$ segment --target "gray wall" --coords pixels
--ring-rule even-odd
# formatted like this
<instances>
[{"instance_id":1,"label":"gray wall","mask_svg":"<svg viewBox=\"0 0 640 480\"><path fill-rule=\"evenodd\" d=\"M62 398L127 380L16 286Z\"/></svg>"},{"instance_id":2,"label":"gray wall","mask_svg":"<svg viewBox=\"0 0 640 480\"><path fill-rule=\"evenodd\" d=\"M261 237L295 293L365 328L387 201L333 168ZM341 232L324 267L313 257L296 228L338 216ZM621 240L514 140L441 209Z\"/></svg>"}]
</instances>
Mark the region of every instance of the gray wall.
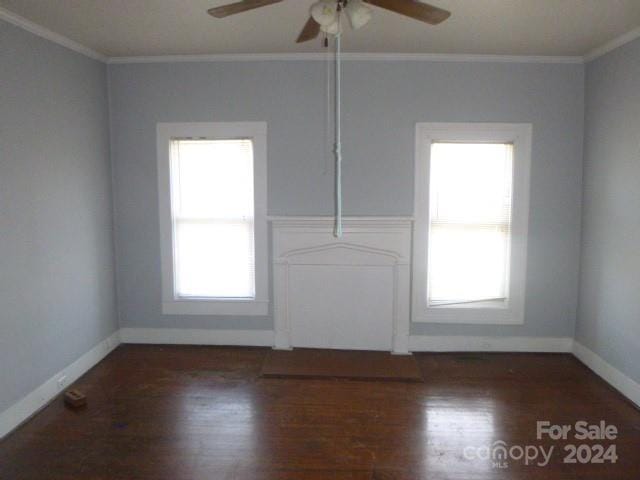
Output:
<instances>
[{"instance_id":1,"label":"gray wall","mask_svg":"<svg viewBox=\"0 0 640 480\"><path fill-rule=\"evenodd\" d=\"M579 317L576 332L577 340L635 380L640 382L640 129L640 40L636 40L588 64L586 82L586 120L584 182L584 201L582 266Z\"/></svg>"},{"instance_id":2,"label":"gray wall","mask_svg":"<svg viewBox=\"0 0 640 480\"><path fill-rule=\"evenodd\" d=\"M106 69L104 65L0 21L0 366L0 412L5 409L111 334L117 327L114 289Z\"/></svg>"},{"instance_id":3,"label":"gray wall","mask_svg":"<svg viewBox=\"0 0 640 480\"><path fill-rule=\"evenodd\" d=\"M479 335L573 336L576 315L579 253L584 85L584 66L555 64L400 62L347 62L344 67L344 208L347 215L412 215L413 207L414 124L421 121L500 122L532 122L534 129L526 325L516 327L413 325L413 333ZM113 65L109 66L115 179L117 257L120 318L122 327L224 328L272 328L271 318L192 317L162 316L160 310L161 289L157 199L155 128L157 122L268 121L269 213L276 215L320 215L332 213L332 175L327 170L325 63L294 60L290 62L231 62Z\"/></svg>"}]
</instances>

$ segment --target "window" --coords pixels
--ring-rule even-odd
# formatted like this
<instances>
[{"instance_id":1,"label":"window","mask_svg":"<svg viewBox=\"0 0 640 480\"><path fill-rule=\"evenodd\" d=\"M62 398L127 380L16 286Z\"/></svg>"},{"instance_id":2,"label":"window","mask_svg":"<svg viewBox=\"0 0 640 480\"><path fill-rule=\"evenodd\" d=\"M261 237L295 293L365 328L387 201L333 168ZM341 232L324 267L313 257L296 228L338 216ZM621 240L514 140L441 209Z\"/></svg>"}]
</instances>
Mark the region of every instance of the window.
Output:
<instances>
[{"instance_id":1,"label":"window","mask_svg":"<svg viewBox=\"0 0 640 480\"><path fill-rule=\"evenodd\" d=\"M428 278L428 306L448 306L468 304L492 303L496 305L504 304L508 297L508 277L511 216L511 201L513 146L509 144L431 143L430 204Z\"/></svg>"},{"instance_id":2,"label":"window","mask_svg":"<svg viewBox=\"0 0 640 480\"><path fill-rule=\"evenodd\" d=\"M163 270L163 312L167 314L199 314L264 315L268 313L266 274L266 126L258 123L158 124L160 210Z\"/></svg>"},{"instance_id":3,"label":"window","mask_svg":"<svg viewBox=\"0 0 640 480\"><path fill-rule=\"evenodd\" d=\"M417 128L416 179L416 223L414 235L414 256L413 321L447 323L521 324L524 320L524 295L531 131L530 125L502 124L419 124Z\"/></svg>"}]
</instances>

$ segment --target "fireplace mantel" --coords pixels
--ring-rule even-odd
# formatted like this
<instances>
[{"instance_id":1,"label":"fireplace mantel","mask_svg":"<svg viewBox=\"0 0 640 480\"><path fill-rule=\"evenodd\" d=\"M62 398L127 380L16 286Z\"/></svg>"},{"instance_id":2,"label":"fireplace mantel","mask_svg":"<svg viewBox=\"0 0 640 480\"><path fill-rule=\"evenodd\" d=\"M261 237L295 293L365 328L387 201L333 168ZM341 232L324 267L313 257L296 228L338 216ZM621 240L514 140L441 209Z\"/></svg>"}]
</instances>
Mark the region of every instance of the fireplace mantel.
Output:
<instances>
[{"instance_id":1,"label":"fireplace mantel","mask_svg":"<svg viewBox=\"0 0 640 480\"><path fill-rule=\"evenodd\" d=\"M389 350L397 354L408 354L410 315L410 270L412 217L347 217L343 219L343 236L337 239L333 234L333 217L272 217L273 245L273 270L275 345L277 349L289 349L294 347L378 350Z\"/></svg>"}]
</instances>

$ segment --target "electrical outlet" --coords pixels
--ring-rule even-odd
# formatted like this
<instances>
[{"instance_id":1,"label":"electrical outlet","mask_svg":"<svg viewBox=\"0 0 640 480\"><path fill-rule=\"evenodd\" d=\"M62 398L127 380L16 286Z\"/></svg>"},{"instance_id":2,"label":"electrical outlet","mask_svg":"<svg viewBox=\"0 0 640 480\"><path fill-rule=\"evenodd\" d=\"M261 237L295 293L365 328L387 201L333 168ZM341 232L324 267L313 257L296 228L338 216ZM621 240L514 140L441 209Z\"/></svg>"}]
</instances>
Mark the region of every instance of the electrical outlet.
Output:
<instances>
[{"instance_id":1,"label":"electrical outlet","mask_svg":"<svg viewBox=\"0 0 640 480\"><path fill-rule=\"evenodd\" d=\"M62 389L66 386L67 380L67 379L66 375L63 375L59 377L57 381L59 390L60 389Z\"/></svg>"}]
</instances>

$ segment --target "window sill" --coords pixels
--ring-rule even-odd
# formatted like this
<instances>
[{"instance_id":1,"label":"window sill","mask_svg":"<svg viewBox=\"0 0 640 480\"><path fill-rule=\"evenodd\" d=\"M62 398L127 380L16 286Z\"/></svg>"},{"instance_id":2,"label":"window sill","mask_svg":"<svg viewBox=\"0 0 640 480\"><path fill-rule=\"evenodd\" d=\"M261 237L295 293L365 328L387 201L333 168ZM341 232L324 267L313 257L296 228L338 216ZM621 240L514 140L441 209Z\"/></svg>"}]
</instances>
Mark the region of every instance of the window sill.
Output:
<instances>
[{"instance_id":1,"label":"window sill","mask_svg":"<svg viewBox=\"0 0 640 480\"><path fill-rule=\"evenodd\" d=\"M505 308L471 308L431 307L416 313L412 321L418 323L459 324L494 325L524 325L524 317L523 312L518 312L513 309Z\"/></svg>"},{"instance_id":2,"label":"window sill","mask_svg":"<svg viewBox=\"0 0 640 480\"><path fill-rule=\"evenodd\" d=\"M185 299L183 300L164 301L162 304L162 313L166 315L219 315L242 316L265 316L269 314L269 301L249 300L219 299L214 300L198 299Z\"/></svg>"},{"instance_id":3,"label":"window sill","mask_svg":"<svg viewBox=\"0 0 640 480\"><path fill-rule=\"evenodd\" d=\"M498 301L490 300L485 301L463 303L465 302L456 303L444 303L440 305L436 303L430 304L426 307L430 310L497 310L499 311L508 309L507 303L502 300Z\"/></svg>"}]
</instances>

